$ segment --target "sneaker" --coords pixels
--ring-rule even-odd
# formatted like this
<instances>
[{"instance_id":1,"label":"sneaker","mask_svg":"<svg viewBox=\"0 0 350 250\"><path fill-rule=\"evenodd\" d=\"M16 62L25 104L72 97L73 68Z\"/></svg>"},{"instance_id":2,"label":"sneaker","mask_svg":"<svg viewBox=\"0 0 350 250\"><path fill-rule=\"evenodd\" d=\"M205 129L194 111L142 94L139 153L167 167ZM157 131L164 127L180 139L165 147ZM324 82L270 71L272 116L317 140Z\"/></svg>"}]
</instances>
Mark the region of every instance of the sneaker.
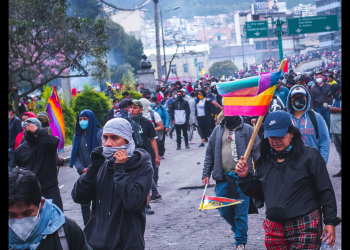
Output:
<instances>
[{"instance_id":1,"label":"sneaker","mask_svg":"<svg viewBox=\"0 0 350 250\"><path fill-rule=\"evenodd\" d=\"M240 244L236 246L236 250L245 250L245 245L244 244Z\"/></svg>"},{"instance_id":2,"label":"sneaker","mask_svg":"<svg viewBox=\"0 0 350 250\"><path fill-rule=\"evenodd\" d=\"M171 139L173 139L172 134L170 132L169 137Z\"/></svg>"},{"instance_id":3,"label":"sneaker","mask_svg":"<svg viewBox=\"0 0 350 250\"><path fill-rule=\"evenodd\" d=\"M152 210L150 205L148 204L146 204L146 210L145 208L146 214L154 214L154 211Z\"/></svg>"},{"instance_id":4,"label":"sneaker","mask_svg":"<svg viewBox=\"0 0 350 250\"><path fill-rule=\"evenodd\" d=\"M180 150L181 149L181 145L177 145L176 150Z\"/></svg>"},{"instance_id":5,"label":"sneaker","mask_svg":"<svg viewBox=\"0 0 350 250\"><path fill-rule=\"evenodd\" d=\"M162 200L162 198L160 194L156 195L151 195L150 200L150 202L153 202Z\"/></svg>"},{"instance_id":6,"label":"sneaker","mask_svg":"<svg viewBox=\"0 0 350 250\"><path fill-rule=\"evenodd\" d=\"M202 143L197 147L204 147L205 145L206 144Z\"/></svg>"},{"instance_id":7,"label":"sneaker","mask_svg":"<svg viewBox=\"0 0 350 250\"><path fill-rule=\"evenodd\" d=\"M185 146L188 150L190 148L189 145L185 145Z\"/></svg>"},{"instance_id":8,"label":"sneaker","mask_svg":"<svg viewBox=\"0 0 350 250\"><path fill-rule=\"evenodd\" d=\"M159 159L164 159L164 156L159 156Z\"/></svg>"},{"instance_id":9,"label":"sneaker","mask_svg":"<svg viewBox=\"0 0 350 250\"><path fill-rule=\"evenodd\" d=\"M335 177L341 177L342 175L342 170L340 170L339 173L338 173L332 176Z\"/></svg>"}]
</instances>

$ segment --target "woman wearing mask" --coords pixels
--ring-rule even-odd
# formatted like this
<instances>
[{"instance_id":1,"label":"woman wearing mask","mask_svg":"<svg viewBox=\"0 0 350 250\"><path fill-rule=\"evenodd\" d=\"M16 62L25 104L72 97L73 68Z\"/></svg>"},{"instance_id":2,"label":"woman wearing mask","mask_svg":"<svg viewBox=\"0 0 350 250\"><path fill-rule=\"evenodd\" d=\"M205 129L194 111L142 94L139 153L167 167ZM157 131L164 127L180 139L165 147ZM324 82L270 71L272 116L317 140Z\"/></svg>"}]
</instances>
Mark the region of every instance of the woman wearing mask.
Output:
<instances>
[{"instance_id":1,"label":"woman wearing mask","mask_svg":"<svg viewBox=\"0 0 350 250\"><path fill-rule=\"evenodd\" d=\"M211 133L211 125L210 116L212 111L211 110L211 105L212 100L210 98L206 98L206 92L203 90L199 90L197 94L196 107L195 112L198 123L201 133L201 144L197 147L204 147L206 143L204 143L206 138L210 137Z\"/></svg>"},{"instance_id":2,"label":"woman wearing mask","mask_svg":"<svg viewBox=\"0 0 350 250\"><path fill-rule=\"evenodd\" d=\"M75 166L79 175L86 173L88 167L91 163L90 153L97 147L102 146L102 134L103 132L99 123L96 117L92 111L86 109L81 111L77 119L75 130L75 134L73 140L70 162L69 163L69 168ZM83 217L84 225L86 225L90 219L90 202L87 204L81 204L82 215Z\"/></svg>"},{"instance_id":3,"label":"woman wearing mask","mask_svg":"<svg viewBox=\"0 0 350 250\"><path fill-rule=\"evenodd\" d=\"M321 243L329 240L328 245L333 247L335 240L335 227L342 221L337 216L337 203L332 184L330 180L325 161L316 149L303 143L300 131L293 124L288 113L284 111L271 112L266 118L264 137L260 145L260 157L256 162L256 176L249 172L249 166L242 156L235 168L238 175L238 186L245 195L265 202L266 208L266 218L263 223L265 231L265 248L270 249L320 249ZM325 226L322 230L322 213Z\"/></svg>"}]
</instances>

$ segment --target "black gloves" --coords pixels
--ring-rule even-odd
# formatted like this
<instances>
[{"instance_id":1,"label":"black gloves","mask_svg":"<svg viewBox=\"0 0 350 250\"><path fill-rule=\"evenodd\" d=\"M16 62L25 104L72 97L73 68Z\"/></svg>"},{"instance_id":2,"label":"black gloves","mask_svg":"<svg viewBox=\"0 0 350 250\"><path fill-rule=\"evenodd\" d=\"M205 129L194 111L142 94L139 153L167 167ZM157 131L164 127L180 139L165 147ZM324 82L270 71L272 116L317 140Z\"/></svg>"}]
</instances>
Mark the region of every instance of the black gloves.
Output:
<instances>
[{"instance_id":1,"label":"black gloves","mask_svg":"<svg viewBox=\"0 0 350 250\"><path fill-rule=\"evenodd\" d=\"M100 147L96 147L91 153L91 167L98 170L101 167L105 160L105 158L102 154L103 150L103 148L101 145Z\"/></svg>"}]
</instances>

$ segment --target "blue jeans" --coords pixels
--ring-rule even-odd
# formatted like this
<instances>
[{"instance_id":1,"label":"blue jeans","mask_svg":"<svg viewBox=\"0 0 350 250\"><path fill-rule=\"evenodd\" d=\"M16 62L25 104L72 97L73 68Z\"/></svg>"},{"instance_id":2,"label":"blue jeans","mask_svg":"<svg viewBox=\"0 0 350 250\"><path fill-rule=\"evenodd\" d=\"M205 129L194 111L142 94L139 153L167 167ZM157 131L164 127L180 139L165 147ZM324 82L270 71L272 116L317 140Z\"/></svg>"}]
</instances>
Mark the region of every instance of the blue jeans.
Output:
<instances>
[{"instance_id":1,"label":"blue jeans","mask_svg":"<svg viewBox=\"0 0 350 250\"><path fill-rule=\"evenodd\" d=\"M332 138L332 134L330 132L330 116L331 114L328 110L323 107L315 107L315 111L319 113L324 119L327 125L329 133L330 138Z\"/></svg>"},{"instance_id":2,"label":"blue jeans","mask_svg":"<svg viewBox=\"0 0 350 250\"><path fill-rule=\"evenodd\" d=\"M240 191L237 199L244 200L241 204L234 205L226 207L220 208L219 209L220 216L224 218L227 223L231 225L231 230L235 233L234 239L235 237L235 245L244 244L244 246L247 242L248 216L249 202L250 197L246 196ZM216 191L216 196L221 197L226 197L227 191L227 182L221 182L217 184Z\"/></svg>"}]
</instances>

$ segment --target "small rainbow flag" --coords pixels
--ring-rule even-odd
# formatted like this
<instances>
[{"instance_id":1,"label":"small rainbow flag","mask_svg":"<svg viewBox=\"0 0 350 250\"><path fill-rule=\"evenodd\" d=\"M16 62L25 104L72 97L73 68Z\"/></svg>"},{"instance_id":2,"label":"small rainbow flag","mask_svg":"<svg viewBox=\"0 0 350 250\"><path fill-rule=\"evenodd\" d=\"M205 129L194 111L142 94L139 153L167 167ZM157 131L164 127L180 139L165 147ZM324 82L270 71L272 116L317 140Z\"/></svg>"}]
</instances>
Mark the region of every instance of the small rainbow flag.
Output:
<instances>
[{"instance_id":1,"label":"small rainbow flag","mask_svg":"<svg viewBox=\"0 0 350 250\"><path fill-rule=\"evenodd\" d=\"M58 148L59 152L63 151L64 149L65 135L65 128L62 110L60 104L59 98L56 90L56 86L53 86L53 89L52 94L49 99L46 106L50 119L50 127L52 134L52 135L57 136L60 140Z\"/></svg>"},{"instance_id":2,"label":"small rainbow flag","mask_svg":"<svg viewBox=\"0 0 350 250\"><path fill-rule=\"evenodd\" d=\"M243 200L237 200L224 197L213 197L205 196L205 193L207 186L206 184L205 188L201 202L199 209L200 210L204 210L215 209L228 206L234 205L242 203Z\"/></svg>"}]
</instances>

